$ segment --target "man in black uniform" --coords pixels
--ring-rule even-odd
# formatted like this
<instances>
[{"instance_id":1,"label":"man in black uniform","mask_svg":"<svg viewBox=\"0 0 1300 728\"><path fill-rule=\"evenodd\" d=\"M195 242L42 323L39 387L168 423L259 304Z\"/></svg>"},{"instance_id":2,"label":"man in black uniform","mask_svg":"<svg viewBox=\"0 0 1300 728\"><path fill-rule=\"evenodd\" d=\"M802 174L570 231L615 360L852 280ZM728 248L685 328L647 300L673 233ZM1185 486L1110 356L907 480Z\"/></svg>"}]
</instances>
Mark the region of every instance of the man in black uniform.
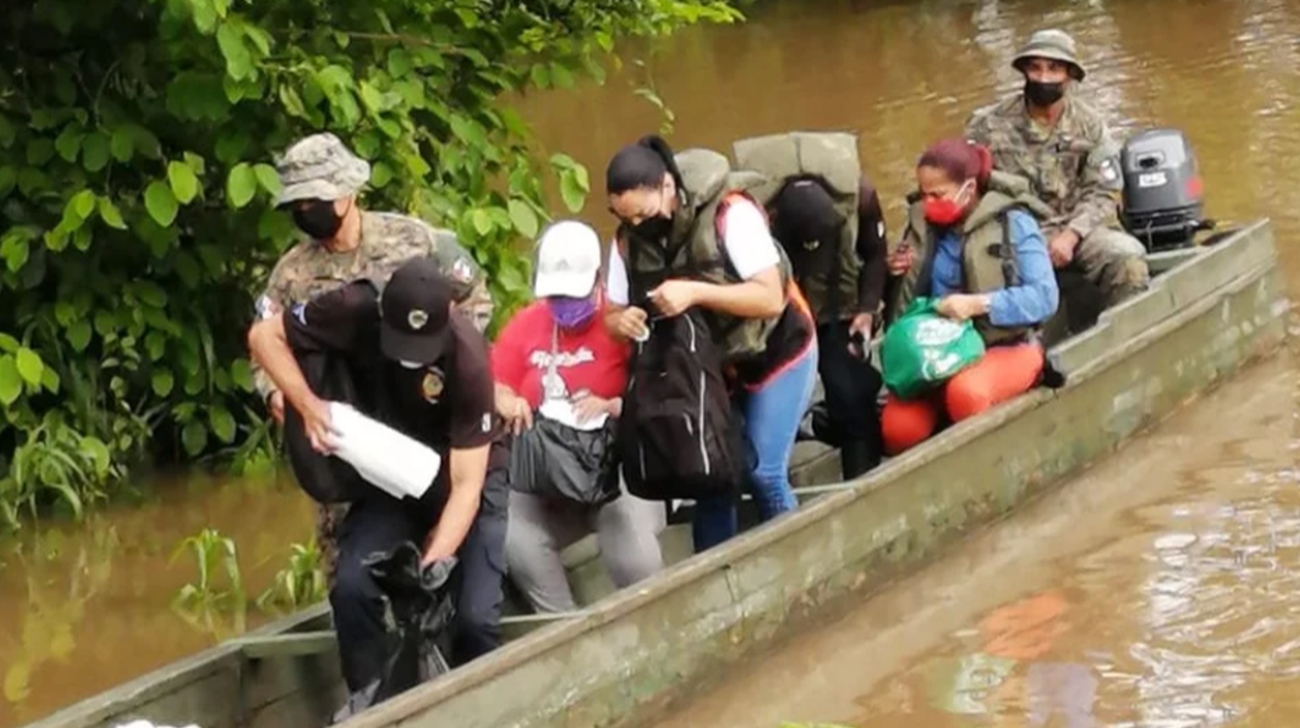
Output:
<instances>
[{"instance_id":1,"label":"man in black uniform","mask_svg":"<svg viewBox=\"0 0 1300 728\"><path fill-rule=\"evenodd\" d=\"M452 314L454 283L442 275L433 259L418 256L396 270L380 294L376 283L364 279L327 292L280 315L256 323L248 336L252 353L299 415L313 448L328 453L331 435L328 404L311 390L294 355L325 354L341 357L352 371L361 412L435 449L444 458L436 480L422 498L397 500L378 488L367 488L351 505L340 530L336 581L330 594L346 683L355 696L377 681L391 655L385 611L386 598L364 561L376 553L389 553L406 541L422 546L424 567L454 556L474 527L491 461L505 455L492 446L502 432L494 419L494 384L491 377L487 342L467 318ZM456 569L458 610L481 609L483 601L465 597L501 591L499 569L465 569L463 564ZM481 616L469 615L469 622L485 621Z\"/></svg>"}]
</instances>

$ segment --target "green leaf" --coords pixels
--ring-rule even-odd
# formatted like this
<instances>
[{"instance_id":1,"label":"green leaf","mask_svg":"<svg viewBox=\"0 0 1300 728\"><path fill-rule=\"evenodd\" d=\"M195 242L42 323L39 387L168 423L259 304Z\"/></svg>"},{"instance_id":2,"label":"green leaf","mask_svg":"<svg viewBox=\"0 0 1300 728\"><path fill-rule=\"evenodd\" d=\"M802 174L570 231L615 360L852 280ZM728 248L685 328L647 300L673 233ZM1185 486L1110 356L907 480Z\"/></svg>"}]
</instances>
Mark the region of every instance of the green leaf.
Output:
<instances>
[{"instance_id":1,"label":"green leaf","mask_svg":"<svg viewBox=\"0 0 1300 728\"><path fill-rule=\"evenodd\" d=\"M69 342L76 352L80 353L84 351L88 345L92 335L92 327L90 321L86 319L82 319L75 322L67 328L65 335Z\"/></svg>"},{"instance_id":2,"label":"green leaf","mask_svg":"<svg viewBox=\"0 0 1300 728\"><path fill-rule=\"evenodd\" d=\"M175 382L173 374L167 370L161 370L154 373L151 379L152 388L154 393L161 398L165 398L169 396L173 390Z\"/></svg>"},{"instance_id":3,"label":"green leaf","mask_svg":"<svg viewBox=\"0 0 1300 728\"><path fill-rule=\"evenodd\" d=\"M85 136L75 124L69 124L55 140L55 147L60 157L69 163L74 163L81 150L82 143Z\"/></svg>"},{"instance_id":4,"label":"green leaf","mask_svg":"<svg viewBox=\"0 0 1300 728\"><path fill-rule=\"evenodd\" d=\"M29 141L26 146L26 158L29 165L36 166L40 166L44 165L54 156L55 148L53 141L47 138L42 137Z\"/></svg>"},{"instance_id":5,"label":"green leaf","mask_svg":"<svg viewBox=\"0 0 1300 728\"><path fill-rule=\"evenodd\" d=\"M229 131L222 134L216 142L215 153L218 160L228 165L235 164L243 155L249 143L249 138L247 134L233 131Z\"/></svg>"},{"instance_id":6,"label":"green leaf","mask_svg":"<svg viewBox=\"0 0 1300 728\"><path fill-rule=\"evenodd\" d=\"M280 86L279 94L281 101L289 115L300 118L308 118L308 113L301 97L296 90L287 84Z\"/></svg>"},{"instance_id":7,"label":"green leaf","mask_svg":"<svg viewBox=\"0 0 1300 728\"><path fill-rule=\"evenodd\" d=\"M16 352L20 346L19 341L10 335L4 333L0 333L0 351L12 353Z\"/></svg>"},{"instance_id":8,"label":"green leaf","mask_svg":"<svg viewBox=\"0 0 1300 728\"><path fill-rule=\"evenodd\" d=\"M510 218L516 230L526 237L531 239L536 236L538 229L538 219L532 208L522 200L512 199L508 203L508 210Z\"/></svg>"},{"instance_id":9,"label":"green leaf","mask_svg":"<svg viewBox=\"0 0 1300 728\"><path fill-rule=\"evenodd\" d=\"M87 136L84 140L82 146L83 155L82 162L85 169L91 172L98 172L108 165L110 154L110 139L100 131Z\"/></svg>"},{"instance_id":10,"label":"green leaf","mask_svg":"<svg viewBox=\"0 0 1300 728\"><path fill-rule=\"evenodd\" d=\"M217 32L218 45L226 61L227 72L232 79L242 80L249 76L253 69L253 62L250 54L243 42L243 31L236 23L226 22L221 25Z\"/></svg>"},{"instance_id":11,"label":"green leaf","mask_svg":"<svg viewBox=\"0 0 1300 728\"><path fill-rule=\"evenodd\" d=\"M146 209L152 219L159 225L163 227L169 227L174 221L178 211L177 201L170 187L156 179L147 186L144 197Z\"/></svg>"},{"instance_id":12,"label":"green leaf","mask_svg":"<svg viewBox=\"0 0 1300 728\"><path fill-rule=\"evenodd\" d=\"M556 87L565 89L572 88L575 82L574 76L571 70L559 63L552 63L550 67L550 73L551 79Z\"/></svg>"},{"instance_id":13,"label":"green leaf","mask_svg":"<svg viewBox=\"0 0 1300 728\"><path fill-rule=\"evenodd\" d=\"M281 190L281 184L279 175L275 168L265 163L254 164L253 170L255 177L262 188L272 195L278 195Z\"/></svg>"},{"instance_id":14,"label":"green leaf","mask_svg":"<svg viewBox=\"0 0 1300 728\"><path fill-rule=\"evenodd\" d=\"M380 188L388 184L392 179L394 175L392 169L385 162L377 162L372 168L371 182L375 187Z\"/></svg>"},{"instance_id":15,"label":"green leaf","mask_svg":"<svg viewBox=\"0 0 1300 728\"><path fill-rule=\"evenodd\" d=\"M188 164L177 161L173 161L168 164L167 173L171 188L176 200L181 204L187 204L194 199L198 192L199 182L192 169Z\"/></svg>"},{"instance_id":16,"label":"green leaf","mask_svg":"<svg viewBox=\"0 0 1300 728\"><path fill-rule=\"evenodd\" d=\"M22 379L19 373L13 356L9 355L0 356L0 403L7 407L13 404L22 393L23 386Z\"/></svg>"},{"instance_id":17,"label":"green leaf","mask_svg":"<svg viewBox=\"0 0 1300 728\"><path fill-rule=\"evenodd\" d=\"M45 367L42 377L42 384L49 393L57 394L61 385L61 380L57 372L52 367Z\"/></svg>"},{"instance_id":18,"label":"green leaf","mask_svg":"<svg viewBox=\"0 0 1300 728\"><path fill-rule=\"evenodd\" d=\"M132 291L137 298L142 302L154 308L160 309L166 306L167 300L167 295L163 288L156 283L146 280L136 281L132 286Z\"/></svg>"},{"instance_id":19,"label":"green leaf","mask_svg":"<svg viewBox=\"0 0 1300 728\"><path fill-rule=\"evenodd\" d=\"M199 31L205 35L211 35L216 26L218 19L218 15L212 0L189 0L193 15L195 26Z\"/></svg>"},{"instance_id":20,"label":"green leaf","mask_svg":"<svg viewBox=\"0 0 1300 728\"><path fill-rule=\"evenodd\" d=\"M15 357L18 372L27 383L33 386L39 386L45 366L40 357L31 349L24 347L20 347Z\"/></svg>"},{"instance_id":21,"label":"green leaf","mask_svg":"<svg viewBox=\"0 0 1300 728\"><path fill-rule=\"evenodd\" d=\"M120 211L109 197L100 197L98 200L98 208L101 219L109 226L120 230L126 230L127 226L123 219Z\"/></svg>"},{"instance_id":22,"label":"green leaf","mask_svg":"<svg viewBox=\"0 0 1300 728\"><path fill-rule=\"evenodd\" d=\"M99 439L92 436L85 436L80 439L80 449L91 461L98 477L103 478L108 474L111 464L111 457L108 447Z\"/></svg>"},{"instance_id":23,"label":"green leaf","mask_svg":"<svg viewBox=\"0 0 1300 728\"><path fill-rule=\"evenodd\" d=\"M403 48L398 47L389 51L387 59L387 65L389 74L395 78L400 78L405 76L412 70L412 62L409 53Z\"/></svg>"},{"instance_id":24,"label":"green leaf","mask_svg":"<svg viewBox=\"0 0 1300 728\"><path fill-rule=\"evenodd\" d=\"M161 144L152 131L137 125L131 125L127 127L130 139L134 150L151 159L161 159Z\"/></svg>"},{"instance_id":25,"label":"green leaf","mask_svg":"<svg viewBox=\"0 0 1300 728\"><path fill-rule=\"evenodd\" d=\"M235 385L246 392L252 392L256 389L249 360L241 358L235 360L231 365L231 377Z\"/></svg>"},{"instance_id":26,"label":"green leaf","mask_svg":"<svg viewBox=\"0 0 1300 728\"><path fill-rule=\"evenodd\" d=\"M17 181L18 173L17 169L11 166L4 166L0 168L0 197L4 197L8 195L15 185Z\"/></svg>"},{"instance_id":27,"label":"green leaf","mask_svg":"<svg viewBox=\"0 0 1300 728\"><path fill-rule=\"evenodd\" d=\"M88 218L94 213L96 204L96 196L91 190L83 189L74 196L71 201L72 209L80 219L84 220Z\"/></svg>"},{"instance_id":28,"label":"green leaf","mask_svg":"<svg viewBox=\"0 0 1300 728\"><path fill-rule=\"evenodd\" d=\"M541 89L547 88L550 84L550 75L547 66L539 64L533 66L530 73L530 77L534 85Z\"/></svg>"},{"instance_id":29,"label":"green leaf","mask_svg":"<svg viewBox=\"0 0 1300 728\"><path fill-rule=\"evenodd\" d=\"M208 435L207 427L201 422L197 420L192 420L183 428L182 435L182 442L187 454L192 457L198 455L206 446Z\"/></svg>"},{"instance_id":30,"label":"green leaf","mask_svg":"<svg viewBox=\"0 0 1300 728\"><path fill-rule=\"evenodd\" d=\"M470 215L470 222L479 235L485 236L491 232L492 228L492 223L491 218L486 210L480 208L472 211Z\"/></svg>"},{"instance_id":31,"label":"green leaf","mask_svg":"<svg viewBox=\"0 0 1300 728\"><path fill-rule=\"evenodd\" d=\"M10 272L16 273L28 262L30 254L30 242L26 235L11 231L0 239L0 257L3 257Z\"/></svg>"},{"instance_id":32,"label":"green leaf","mask_svg":"<svg viewBox=\"0 0 1300 728\"><path fill-rule=\"evenodd\" d=\"M222 443L229 444L233 442L236 434L236 423L232 415L225 407L219 405L213 407L208 414L212 432Z\"/></svg>"},{"instance_id":33,"label":"green leaf","mask_svg":"<svg viewBox=\"0 0 1300 728\"><path fill-rule=\"evenodd\" d=\"M235 208L241 208L247 205L253 198L257 185L257 177L252 167L246 163L241 162L231 169L227 182L227 198Z\"/></svg>"},{"instance_id":34,"label":"green leaf","mask_svg":"<svg viewBox=\"0 0 1300 728\"><path fill-rule=\"evenodd\" d=\"M579 183L577 176L570 171L566 171L560 177L560 189L562 200L571 213L577 213L584 207L586 192Z\"/></svg>"},{"instance_id":35,"label":"green leaf","mask_svg":"<svg viewBox=\"0 0 1300 728\"><path fill-rule=\"evenodd\" d=\"M115 129L112 135L110 145L111 156L116 160L124 163L129 161L134 153L134 141L131 128L124 126Z\"/></svg>"}]
</instances>

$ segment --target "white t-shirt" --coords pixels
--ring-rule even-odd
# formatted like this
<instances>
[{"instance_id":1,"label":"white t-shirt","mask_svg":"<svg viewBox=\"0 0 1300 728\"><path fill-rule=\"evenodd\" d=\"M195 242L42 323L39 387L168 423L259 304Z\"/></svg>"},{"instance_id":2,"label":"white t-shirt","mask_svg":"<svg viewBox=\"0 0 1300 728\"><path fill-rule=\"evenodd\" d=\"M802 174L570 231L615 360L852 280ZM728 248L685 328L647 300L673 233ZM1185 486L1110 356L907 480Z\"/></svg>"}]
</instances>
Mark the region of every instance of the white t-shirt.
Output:
<instances>
[{"instance_id":1,"label":"white t-shirt","mask_svg":"<svg viewBox=\"0 0 1300 728\"><path fill-rule=\"evenodd\" d=\"M722 220L723 234L722 246L723 252L742 279L748 280L765 270L779 264L780 257L764 216L754 203L739 197L730 203ZM611 243L607 279L607 293L610 303L622 306L629 305L629 281L626 267L616 243Z\"/></svg>"}]
</instances>

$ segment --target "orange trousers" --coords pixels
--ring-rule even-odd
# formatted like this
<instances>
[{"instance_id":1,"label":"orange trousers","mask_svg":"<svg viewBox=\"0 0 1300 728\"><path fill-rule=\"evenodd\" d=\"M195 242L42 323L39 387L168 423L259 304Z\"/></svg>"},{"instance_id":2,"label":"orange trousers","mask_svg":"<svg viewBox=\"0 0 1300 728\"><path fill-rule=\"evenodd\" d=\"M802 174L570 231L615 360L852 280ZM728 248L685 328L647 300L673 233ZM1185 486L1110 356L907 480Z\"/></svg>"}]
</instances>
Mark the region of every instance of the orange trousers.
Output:
<instances>
[{"instance_id":1,"label":"orange trousers","mask_svg":"<svg viewBox=\"0 0 1300 728\"><path fill-rule=\"evenodd\" d=\"M920 399L904 401L889 394L880 417L886 455L897 455L930 437L938 427L944 414L952 423L964 420L1027 391L1035 385L1044 366L1044 351L1037 342L1010 346L995 346L989 348L979 362L961 371L938 390Z\"/></svg>"}]
</instances>

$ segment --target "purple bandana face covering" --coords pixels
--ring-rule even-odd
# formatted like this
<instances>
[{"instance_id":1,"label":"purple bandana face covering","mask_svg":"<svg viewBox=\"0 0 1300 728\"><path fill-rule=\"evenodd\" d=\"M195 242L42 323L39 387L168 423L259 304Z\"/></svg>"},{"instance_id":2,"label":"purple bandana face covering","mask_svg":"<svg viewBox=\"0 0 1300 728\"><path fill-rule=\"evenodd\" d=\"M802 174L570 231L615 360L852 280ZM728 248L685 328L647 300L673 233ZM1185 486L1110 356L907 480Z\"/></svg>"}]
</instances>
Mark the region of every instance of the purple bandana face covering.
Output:
<instances>
[{"instance_id":1,"label":"purple bandana face covering","mask_svg":"<svg viewBox=\"0 0 1300 728\"><path fill-rule=\"evenodd\" d=\"M555 296L547 299L553 317L558 326L565 329L574 329L582 327L592 319L596 312L596 303L592 297L580 298L574 298Z\"/></svg>"}]
</instances>

